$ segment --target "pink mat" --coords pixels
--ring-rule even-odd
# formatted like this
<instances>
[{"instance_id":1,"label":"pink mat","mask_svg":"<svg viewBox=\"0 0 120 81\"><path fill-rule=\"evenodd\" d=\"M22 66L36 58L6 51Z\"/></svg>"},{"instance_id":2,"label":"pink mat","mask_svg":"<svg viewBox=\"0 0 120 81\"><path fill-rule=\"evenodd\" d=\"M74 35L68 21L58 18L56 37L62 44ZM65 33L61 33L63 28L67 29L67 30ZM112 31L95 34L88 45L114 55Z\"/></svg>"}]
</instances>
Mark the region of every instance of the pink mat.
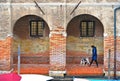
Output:
<instances>
[{"instance_id":1,"label":"pink mat","mask_svg":"<svg viewBox=\"0 0 120 81\"><path fill-rule=\"evenodd\" d=\"M8 73L6 74L0 74L0 81L20 81L21 80L21 76L17 75L19 74L13 73Z\"/></svg>"}]
</instances>

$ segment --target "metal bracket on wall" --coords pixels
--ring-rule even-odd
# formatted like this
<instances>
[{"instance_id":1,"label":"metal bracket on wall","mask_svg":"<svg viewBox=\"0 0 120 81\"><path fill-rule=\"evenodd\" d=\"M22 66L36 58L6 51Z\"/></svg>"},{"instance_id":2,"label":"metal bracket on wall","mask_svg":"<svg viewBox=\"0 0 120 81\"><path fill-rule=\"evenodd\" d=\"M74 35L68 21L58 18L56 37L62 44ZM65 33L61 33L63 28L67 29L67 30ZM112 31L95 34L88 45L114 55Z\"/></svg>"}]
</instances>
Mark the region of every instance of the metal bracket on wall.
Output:
<instances>
[{"instance_id":1,"label":"metal bracket on wall","mask_svg":"<svg viewBox=\"0 0 120 81\"><path fill-rule=\"evenodd\" d=\"M39 9L42 13L44 16L45 14L41 8L35 0L34 2Z\"/></svg>"}]
</instances>

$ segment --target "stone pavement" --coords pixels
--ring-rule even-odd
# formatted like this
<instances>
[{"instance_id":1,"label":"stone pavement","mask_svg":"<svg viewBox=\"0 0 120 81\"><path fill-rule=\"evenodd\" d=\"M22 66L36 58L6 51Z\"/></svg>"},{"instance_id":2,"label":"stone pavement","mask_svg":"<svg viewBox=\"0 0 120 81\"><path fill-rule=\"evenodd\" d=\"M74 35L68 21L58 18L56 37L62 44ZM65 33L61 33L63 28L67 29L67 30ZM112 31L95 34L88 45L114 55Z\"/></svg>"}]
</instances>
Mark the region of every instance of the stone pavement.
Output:
<instances>
[{"instance_id":1,"label":"stone pavement","mask_svg":"<svg viewBox=\"0 0 120 81\"><path fill-rule=\"evenodd\" d=\"M91 67L87 66L82 66L79 64L70 64L66 66L66 73L67 71L66 75L69 76L103 76L104 72L103 71L103 67L101 64L99 67L95 67L97 66L93 64ZM21 68L20 73L23 74L39 74L48 75L49 73L49 65L43 64L21 64ZM14 66L14 72L17 72L17 66Z\"/></svg>"},{"instance_id":2,"label":"stone pavement","mask_svg":"<svg viewBox=\"0 0 120 81\"><path fill-rule=\"evenodd\" d=\"M73 64L75 65L70 65L70 64L66 66L67 70L66 68L67 71L67 75L74 76L103 76L104 72L103 71L103 66L102 65L98 65L100 66L98 67L97 68L95 64L91 65L91 67L87 66L88 65L84 66L79 65L81 64L75 64L77 65Z\"/></svg>"}]
</instances>

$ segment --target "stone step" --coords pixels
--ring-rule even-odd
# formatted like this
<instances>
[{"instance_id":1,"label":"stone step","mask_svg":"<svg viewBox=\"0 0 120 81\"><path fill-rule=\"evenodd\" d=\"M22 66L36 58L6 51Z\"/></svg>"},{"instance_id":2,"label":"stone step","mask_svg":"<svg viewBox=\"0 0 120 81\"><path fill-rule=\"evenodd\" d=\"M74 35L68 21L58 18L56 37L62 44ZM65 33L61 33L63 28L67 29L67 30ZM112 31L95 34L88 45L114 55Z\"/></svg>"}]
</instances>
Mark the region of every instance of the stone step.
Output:
<instances>
[{"instance_id":1,"label":"stone step","mask_svg":"<svg viewBox=\"0 0 120 81\"><path fill-rule=\"evenodd\" d=\"M73 81L73 79L71 78L55 78L52 80L49 81Z\"/></svg>"}]
</instances>

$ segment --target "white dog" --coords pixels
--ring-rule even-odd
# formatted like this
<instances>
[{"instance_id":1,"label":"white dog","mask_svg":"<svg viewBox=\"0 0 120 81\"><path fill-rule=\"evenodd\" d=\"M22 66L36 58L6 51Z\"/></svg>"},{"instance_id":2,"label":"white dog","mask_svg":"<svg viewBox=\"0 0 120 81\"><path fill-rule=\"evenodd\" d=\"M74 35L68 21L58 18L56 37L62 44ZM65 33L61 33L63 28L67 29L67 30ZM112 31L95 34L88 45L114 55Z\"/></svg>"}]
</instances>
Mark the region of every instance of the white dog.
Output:
<instances>
[{"instance_id":1,"label":"white dog","mask_svg":"<svg viewBox=\"0 0 120 81\"><path fill-rule=\"evenodd\" d=\"M89 59L90 58L82 58L80 63L81 65L85 65L90 64Z\"/></svg>"}]
</instances>

